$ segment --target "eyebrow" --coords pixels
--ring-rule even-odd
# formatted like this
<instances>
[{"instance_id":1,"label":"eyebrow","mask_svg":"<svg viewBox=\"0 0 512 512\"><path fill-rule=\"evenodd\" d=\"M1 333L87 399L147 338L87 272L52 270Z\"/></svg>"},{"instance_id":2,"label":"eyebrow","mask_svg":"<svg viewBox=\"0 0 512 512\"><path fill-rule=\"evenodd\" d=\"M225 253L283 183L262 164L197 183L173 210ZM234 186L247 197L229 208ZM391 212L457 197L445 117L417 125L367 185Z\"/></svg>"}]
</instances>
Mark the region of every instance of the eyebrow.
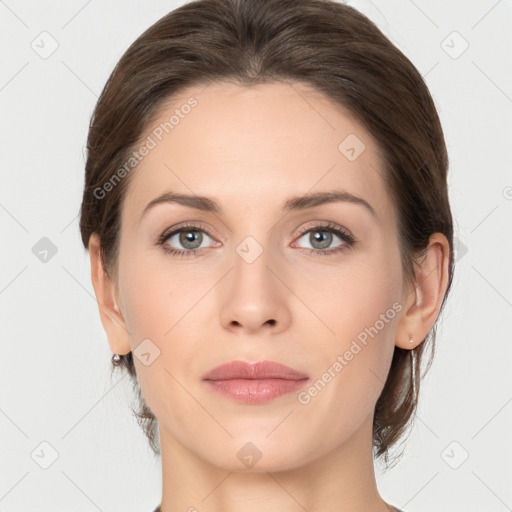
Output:
<instances>
[{"instance_id":1,"label":"eyebrow","mask_svg":"<svg viewBox=\"0 0 512 512\"><path fill-rule=\"evenodd\" d=\"M334 191L319 192L290 198L283 204L283 212L297 211L322 205L337 202L347 202L360 205L364 207L376 218L378 217L373 207L367 201L362 198L343 190L332 190ZM222 209L214 199L203 196L183 194L169 191L155 198L148 203L141 214L141 219L147 212L158 204L167 203L176 203L184 206L202 211L218 214L222 213Z\"/></svg>"}]
</instances>

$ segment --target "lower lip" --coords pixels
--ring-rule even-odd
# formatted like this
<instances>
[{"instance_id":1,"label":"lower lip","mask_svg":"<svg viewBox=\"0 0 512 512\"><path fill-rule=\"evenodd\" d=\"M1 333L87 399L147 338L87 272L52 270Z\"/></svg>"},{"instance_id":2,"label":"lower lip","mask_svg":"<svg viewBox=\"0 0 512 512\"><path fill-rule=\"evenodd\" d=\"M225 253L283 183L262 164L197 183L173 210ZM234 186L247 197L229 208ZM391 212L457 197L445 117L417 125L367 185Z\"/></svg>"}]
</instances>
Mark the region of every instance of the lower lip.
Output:
<instances>
[{"instance_id":1,"label":"lower lip","mask_svg":"<svg viewBox=\"0 0 512 512\"><path fill-rule=\"evenodd\" d=\"M275 378L269 379L240 379L218 380L206 380L205 382L214 390L239 402L255 404L267 402L283 395L292 393L302 388L309 379L294 380L290 380Z\"/></svg>"}]
</instances>

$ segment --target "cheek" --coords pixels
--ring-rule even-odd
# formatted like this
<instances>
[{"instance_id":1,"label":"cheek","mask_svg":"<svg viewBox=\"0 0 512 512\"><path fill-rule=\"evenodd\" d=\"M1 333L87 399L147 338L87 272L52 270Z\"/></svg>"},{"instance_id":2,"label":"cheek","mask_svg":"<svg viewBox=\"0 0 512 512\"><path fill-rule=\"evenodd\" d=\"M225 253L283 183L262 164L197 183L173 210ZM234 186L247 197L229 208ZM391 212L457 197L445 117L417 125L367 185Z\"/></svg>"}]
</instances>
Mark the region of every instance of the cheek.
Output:
<instances>
[{"instance_id":1,"label":"cheek","mask_svg":"<svg viewBox=\"0 0 512 512\"><path fill-rule=\"evenodd\" d=\"M188 293L191 283L181 283L177 274L173 280L155 267L135 270L126 265L123 289L123 302L126 322L130 333L130 342L139 385L144 399L155 416L174 428L186 430L189 426L183 412L191 407L190 396L186 390L190 388L187 379L193 380L190 370L193 361L199 350L195 344L193 332L197 327L195 320L200 308L193 308L205 291L191 287ZM148 353L149 363L144 362L143 352Z\"/></svg>"},{"instance_id":2,"label":"cheek","mask_svg":"<svg viewBox=\"0 0 512 512\"><path fill-rule=\"evenodd\" d=\"M377 255L351 267L347 270L333 275L318 297L318 302L312 308L323 312L322 319L329 329L325 338L333 340L326 354L329 359L323 361L324 365L332 365L340 355L343 360L343 378L338 381L339 386L342 380L347 379L343 386L347 385L354 389L355 393L363 394L373 387L373 394L376 399L387 377L394 349L396 326L402 306L402 277L399 254L391 247L387 253L390 258L384 258Z\"/></svg>"},{"instance_id":3,"label":"cheek","mask_svg":"<svg viewBox=\"0 0 512 512\"><path fill-rule=\"evenodd\" d=\"M180 273L175 271L170 274L168 264L164 258L160 256L157 249L149 251L137 250L137 244L131 244L127 242L121 253L119 269L120 285L126 322L132 338L132 348L146 338L151 338L158 346L163 345L172 334L174 328L190 307L189 303L195 298L194 283L185 280Z\"/></svg>"},{"instance_id":4,"label":"cheek","mask_svg":"<svg viewBox=\"0 0 512 512\"><path fill-rule=\"evenodd\" d=\"M345 280L342 289L336 288L331 289L328 294L329 302L329 313L332 323L336 326L335 331L340 334L343 339L350 338L357 338L364 339L364 333L373 326L384 336L392 325L398 309L396 305L400 298L399 290L401 285L389 282L389 275L377 275L369 269L359 275L353 273L350 280Z\"/></svg>"},{"instance_id":5,"label":"cheek","mask_svg":"<svg viewBox=\"0 0 512 512\"><path fill-rule=\"evenodd\" d=\"M125 281L123 300L125 318L132 342L132 349L138 345L144 338L151 338L158 346L166 338L165 334L172 328L173 307L176 307L176 301L172 296L163 286L153 282L149 277L143 280L134 280L130 282Z\"/></svg>"},{"instance_id":6,"label":"cheek","mask_svg":"<svg viewBox=\"0 0 512 512\"><path fill-rule=\"evenodd\" d=\"M135 358L145 345L138 346L145 342L151 352L153 344L158 357L150 368L158 373L167 369L172 373L182 372L198 348L194 345L198 332L205 328L200 319L204 315L202 298L211 285L205 278L199 275L186 274L175 269L170 272L168 262L163 258L154 258L132 251L129 258L125 258L120 267L120 280L124 317L130 336L131 349L134 353L137 370L141 367L140 377L142 381L147 367Z\"/></svg>"},{"instance_id":7,"label":"cheek","mask_svg":"<svg viewBox=\"0 0 512 512\"><path fill-rule=\"evenodd\" d=\"M365 329L375 325L382 336L387 335L401 306L395 303L401 300L402 280L400 261L398 255L385 259L372 252L360 258L356 256L352 259L319 275L313 271L304 272L302 277L295 283L299 290L298 294L302 297L312 311L318 312L318 316L324 325L325 337L341 343L357 338L361 334L360 338L364 338Z\"/></svg>"},{"instance_id":8,"label":"cheek","mask_svg":"<svg viewBox=\"0 0 512 512\"><path fill-rule=\"evenodd\" d=\"M400 301L400 273L389 267L372 265L331 281L323 289L323 294L311 308L323 312L322 320L334 333L327 330L322 343L322 355L314 357L318 362L311 387L299 397L305 411L304 428L320 433L327 445L332 439L343 439L350 436L372 413L384 386L393 356L395 327L401 307ZM329 417L329 422L322 421L325 417Z\"/></svg>"}]
</instances>

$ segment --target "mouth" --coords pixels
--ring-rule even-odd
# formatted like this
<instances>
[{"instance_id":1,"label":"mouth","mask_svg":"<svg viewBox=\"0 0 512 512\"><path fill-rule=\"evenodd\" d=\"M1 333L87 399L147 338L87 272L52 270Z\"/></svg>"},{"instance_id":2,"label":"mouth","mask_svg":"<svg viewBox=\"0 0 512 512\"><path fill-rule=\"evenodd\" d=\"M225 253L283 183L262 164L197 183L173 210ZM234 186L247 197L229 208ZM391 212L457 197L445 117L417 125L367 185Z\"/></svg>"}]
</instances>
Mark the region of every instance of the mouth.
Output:
<instances>
[{"instance_id":1,"label":"mouth","mask_svg":"<svg viewBox=\"0 0 512 512\"><path fill-rule=\"evenodd\" d=\"M237 402L253 404L264 403L299 390L310 380L307 375L284 365L270 361L262 361L254 363L249 363L242 361L233 361L214 368L202 378L209 388Z\"/></svg>"}]
</instances>

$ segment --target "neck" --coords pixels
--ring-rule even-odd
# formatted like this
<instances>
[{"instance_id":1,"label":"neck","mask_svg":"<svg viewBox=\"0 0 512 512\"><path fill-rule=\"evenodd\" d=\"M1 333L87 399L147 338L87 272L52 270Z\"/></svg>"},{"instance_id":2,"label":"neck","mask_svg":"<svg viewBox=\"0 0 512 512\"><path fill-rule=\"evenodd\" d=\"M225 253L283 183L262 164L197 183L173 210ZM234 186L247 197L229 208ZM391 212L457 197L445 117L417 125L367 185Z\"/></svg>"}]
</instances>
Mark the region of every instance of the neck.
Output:
<instances>
[{"instance_id":1,"label":"neck","mask_svg":"<svg viewBox=\"0 0 512 512\"><path fill-rule=\"evenodd\" d=\"M181 444L165 429L160 429L160 440L162 459L162 495L161 512L187 511L192 512L259 512L263 510L279 510L283 512L302 512L306 510L316 510L324 512L388 512L393 509L379 495L376 484L372 452L372 416L370 416L351 438L325 453L307 455L307 449L292 455L297 462L287 460L286 468L281 459L273 464L272 457L263 457L253 468L241 471L240 465L220 468ZM243 446L245 442L234 442L231 438L230 445L222 448L228 450L238 445Z\"/></svg>"}]
</instances>

